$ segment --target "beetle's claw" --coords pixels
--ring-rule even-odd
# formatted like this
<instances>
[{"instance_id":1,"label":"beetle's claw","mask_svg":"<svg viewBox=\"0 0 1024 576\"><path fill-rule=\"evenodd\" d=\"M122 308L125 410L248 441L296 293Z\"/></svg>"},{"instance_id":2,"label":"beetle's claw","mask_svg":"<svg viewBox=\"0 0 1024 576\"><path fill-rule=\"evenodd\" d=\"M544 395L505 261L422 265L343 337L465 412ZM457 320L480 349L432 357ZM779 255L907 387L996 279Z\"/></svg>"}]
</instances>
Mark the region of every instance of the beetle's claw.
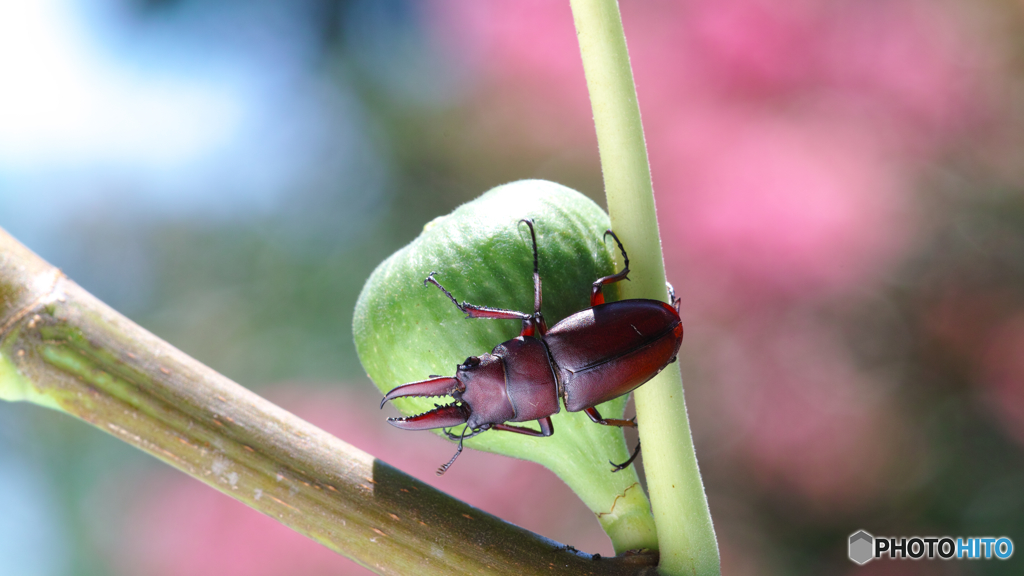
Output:
<instances>
[{"instance_id":1,"label":"beetle's claw","mask_svg":"<svg viewBox=\"0 0 1024 576\"><path fill-rule=\"evenodd\" d=\"M462 385L455 377L434 377L427 380L411 383L396 387L386 394L381 403L381 409L386 402L397 398L410 397L436 397L449 396L454 393L465 391Z\"/></svg>"},{"instance_id":2,"label":"beetle's claw","mask_svg":"<svg viewBox=\"0 0 1024 576\"><path fill-rule=\"evenodd\" d=\"M448 428L466 423L471 414L469 408L464 404L450 404L444 406L440 406L423 414L407 417L388 418L388 422L396 427L407 430L422 430L438 428Z\"/></svg>"}]
</instances>

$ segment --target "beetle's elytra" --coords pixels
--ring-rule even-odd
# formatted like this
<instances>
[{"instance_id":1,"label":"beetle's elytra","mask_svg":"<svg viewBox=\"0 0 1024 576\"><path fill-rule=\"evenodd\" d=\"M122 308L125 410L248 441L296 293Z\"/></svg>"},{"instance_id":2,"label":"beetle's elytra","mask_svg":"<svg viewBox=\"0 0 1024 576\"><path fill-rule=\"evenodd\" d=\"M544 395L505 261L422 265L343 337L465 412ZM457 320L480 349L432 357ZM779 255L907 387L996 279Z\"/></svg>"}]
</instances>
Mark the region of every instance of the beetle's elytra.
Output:
<instances>
[{"instance_id":1,"label":"beetle's elytra","mask_svg":"<svg viewBox=\"0 0 1024 576\"><path fill-rule=\"evenodd\" d=\"M605 304L602 290L605 285L628 279L629 261L622 243L610 229L604 233L615 240L625 261L622 272L596 280L592 286L591 307L568 316L548 329L541 313L541 284L534 222L521 219L530 228L533 250L534 310L533 314L461 303L435 279L433 271L423 282L435 284L468 318L521 319L523 327L520 336L496 346L490 353L470 357L457 367L455 377L434 377L396 387L385 396L380 407L394 398L451 396L455 402L416 416L387 419L394 426L409 430L443 428L450 439L459 439L459 446L453 458L436 471L441 476L462 452L462 440L488 430L500 430L534 436L551 436L554 432L551 416L560 411L560 401L569 412L584 411L597 425L636 427L635 420L603 419L596 405L626 394L651 379L676 358L684 332L678 311L678 301L672 296L673 306L657 300L633 299ZM506 423L538 420L540 431ZM639 443L630 458L622 464L614 464L613 472L629 466L639 453ZM453 434L449 428L466 423L462 434Z\"/></svg>"}]
</instances>

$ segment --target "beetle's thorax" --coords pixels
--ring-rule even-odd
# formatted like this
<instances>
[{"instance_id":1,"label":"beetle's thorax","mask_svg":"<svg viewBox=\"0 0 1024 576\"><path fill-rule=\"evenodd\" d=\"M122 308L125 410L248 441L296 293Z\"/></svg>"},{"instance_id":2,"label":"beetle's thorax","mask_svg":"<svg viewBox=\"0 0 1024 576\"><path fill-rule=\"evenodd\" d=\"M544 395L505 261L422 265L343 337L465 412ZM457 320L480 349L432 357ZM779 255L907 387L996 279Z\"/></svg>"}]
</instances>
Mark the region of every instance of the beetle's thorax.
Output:
<instances>
[{"instance_id":1,"label":"beetle's thorax","mask_svg":"<svg viewBox=\"0 0 1024 576\"><path fill-rule=\"evenodd\" d=\"M516 414L510 421L520 422L539 419L557 413L560 409L557 379L546 345L541 339L527 336L520 336L496 346L492 353L503 359L505 370L506 389Z\"/></svg>"},{"instance_id":2,"label":"beetle's thorax","mask_svg":"<svg viewBox=\"0 0 1024 576\"><path fill-rule=\"evenodd\" d=\"M458 367L456 377L464 389L456 398L469 407L471 414L467 424L473 429L506 422L518 422L534 420L552 415L560 410L558 387L554 369L551 364L546 345L539 339L527 336L521 336L497 345L491 353L469 359Z\"/></svg>"}]
</instances>

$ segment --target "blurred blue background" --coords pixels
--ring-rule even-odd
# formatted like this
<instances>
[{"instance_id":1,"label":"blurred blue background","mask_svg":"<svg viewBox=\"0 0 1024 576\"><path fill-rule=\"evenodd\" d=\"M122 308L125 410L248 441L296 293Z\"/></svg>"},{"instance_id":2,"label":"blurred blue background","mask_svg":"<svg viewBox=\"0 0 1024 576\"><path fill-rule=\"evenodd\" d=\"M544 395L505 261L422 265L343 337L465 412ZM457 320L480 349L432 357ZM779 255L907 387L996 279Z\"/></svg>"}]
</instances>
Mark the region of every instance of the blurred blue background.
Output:
<instances>
[{"instance_id":1,"label":"blurred blue background","mask_svg":"<svg viewBox=\"0 0 1024 576\"><path fill-rule=\"evenodd\" d=\"M644 116L669 275L682 298L687 337L681 357L695 439L727 574L851 573L844 538L859 528L877 534L1007 535L1024 545L1024 89L1024 4L1006 1L975 5L919 0L803 0L781 6L766 0L660 0L622 6ZM376 264L417 235L423 224L498 184L521 178L551 178L604 203L595 139L569 5L542 0L301 0L293 2L218 0L0 0L0 225L105 302L192 356L349 441L485 509L590 552L611 553L595 520L546 472L532 465L474 453L440 482L431 475L450 449L432 435L388 436L351 342L351 315L357 293ZM0 573L7 575L362 574L358 568L84 424L34 406L3 403L0 407ZM1017 554L1010 562L868 564L858 574L1015 574L1021 571ZM539 485L550 499L529 499Z\"/></svg>"}]
</instances>

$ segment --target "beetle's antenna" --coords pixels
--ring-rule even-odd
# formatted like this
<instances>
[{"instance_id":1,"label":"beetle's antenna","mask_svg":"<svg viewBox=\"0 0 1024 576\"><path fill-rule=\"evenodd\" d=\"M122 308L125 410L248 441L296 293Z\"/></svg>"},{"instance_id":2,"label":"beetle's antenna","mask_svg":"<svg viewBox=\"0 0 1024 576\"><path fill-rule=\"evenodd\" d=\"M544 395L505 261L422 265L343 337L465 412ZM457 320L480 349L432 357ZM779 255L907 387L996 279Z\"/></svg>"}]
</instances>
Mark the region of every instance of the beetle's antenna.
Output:
<instances>
[{"instance_id":1,"label":"beetle's antenna","mask_svg":"<svg viewBox=\"0 0 1024 576\"><path fill-rule=\"evenodd\" d=\"M537 243L533 221L529 219L522 219L519 223L526 223L530 229L532 242L533 256L534 263L533 270L533 275L535 290L535 314L540 313L541 309L542 296L541 287L541 281L539 273L538 252Z\"/></svg>"},{"instance_id":2,"label":"beetle's antenna","mask_svg":"<svg viewBox=\"0 0 1024 576\"><path fill-rule=\"evenodd\" d=\"M466 432L469 430L469 426L465 426L459 441L458 447L456 452L450 460L445 464L438 468L435 475L439 476L443 475L455 461L461 453L463 449L463 442L466 436Z\"/></svg>"}]
</instances>

